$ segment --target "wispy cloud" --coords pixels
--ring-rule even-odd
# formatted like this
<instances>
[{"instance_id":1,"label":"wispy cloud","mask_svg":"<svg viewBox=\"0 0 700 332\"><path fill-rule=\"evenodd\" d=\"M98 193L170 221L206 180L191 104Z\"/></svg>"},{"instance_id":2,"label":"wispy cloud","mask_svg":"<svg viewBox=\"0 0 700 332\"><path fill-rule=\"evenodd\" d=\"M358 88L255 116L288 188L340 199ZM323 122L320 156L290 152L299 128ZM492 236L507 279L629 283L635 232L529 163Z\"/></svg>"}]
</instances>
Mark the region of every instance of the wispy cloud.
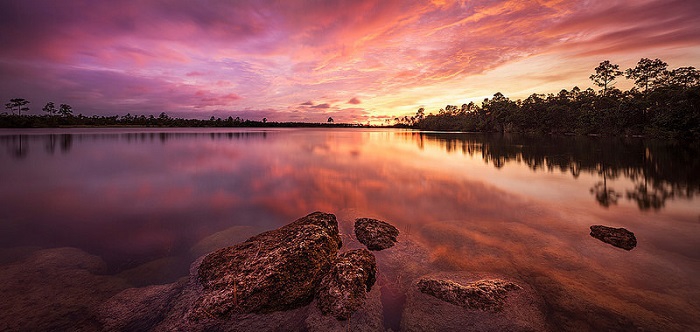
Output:
<instances>
[{"instance_id":1,"label":"wispy cloud","mask_svg":"<svg viewBox=\"0 0 700 332\"><path fill-rule=\"evenodd\" d=\"M275 110L280 118L311 112L310 106L330 112L335 104L357 105L359 121L395 113L405 113L422 106L435 108L469 99L475 100L498 91L520 98L532 87L551 89L587 84L587 75L566 77L589 70L604 58L628 67L641 56L665 58L673 66L700 66L700 2L647 0L632 3L618 0L577 2L554 0L522 1L434 1L364 0L323 2L313 1L209 1L205 4L182 0L99 2L32 0L12 0L0 2L0 74L1 99L22 95L38 104L53 98L81 106L86 114L124 113L130 111L166 110L208 117L213 114ZM516 66L520 81L508 80L501 69ZM558 72L542 74L541 58L548 59L549 70Z\"/></svg>"}]
</instances>

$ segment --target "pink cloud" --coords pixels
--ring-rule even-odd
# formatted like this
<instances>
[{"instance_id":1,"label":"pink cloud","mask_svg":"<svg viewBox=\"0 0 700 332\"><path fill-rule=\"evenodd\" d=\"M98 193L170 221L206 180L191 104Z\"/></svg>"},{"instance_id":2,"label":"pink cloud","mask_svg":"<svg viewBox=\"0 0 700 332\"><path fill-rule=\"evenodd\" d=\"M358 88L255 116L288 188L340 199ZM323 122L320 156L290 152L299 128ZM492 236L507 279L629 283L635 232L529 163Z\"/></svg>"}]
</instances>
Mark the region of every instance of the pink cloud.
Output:
<instances>
[{"instance_id":1,"label":"pink cloud","mask_svg":"<svg viewBox=\"0 0 700 332\"><path fill-rule=\"evenodd\" d=\"M699 2L648 0L638 3L613 0L575 3L556 0L524 1L446 1L434 2L390 0L292 1L209 1L206 6L186 0L101 2L93 3L26 0L0 3L0 74L0 98L7 99L20 95L31 97L38 104L48 99L61 99L97 114L120 112L131 106L147 112L154 110L218 114L226 110L252 112L276 109L279 116L297 116L284 110L304 100L310 101L301 105L332 111L332 105L347 100L346 104L359 105L358 95L363 96L363 109L371 109L381 117L387 108L376 101L389 95L397 103L426 104L415 92L430 88L454 94L455 85L466 91L480 89L508 92L509 86L495 85L488 79L472 79L476 75L485 75L502 66L539 55L549 55L553 66L577 68L576 72L591 68L598 62L611 56L643 53L650 58L665 54L690 61L679 65L700 67L692 54L700 54ZM551 74L545 79L540 68L532 68L529 77L544 77L538 83L562 82L561 88L571 86L570 81L580 79ZM328 107L312 104L311 100L328 100ZM208 91L207 96L196 96L196 91Z\"/></svg>"}]
</instances>

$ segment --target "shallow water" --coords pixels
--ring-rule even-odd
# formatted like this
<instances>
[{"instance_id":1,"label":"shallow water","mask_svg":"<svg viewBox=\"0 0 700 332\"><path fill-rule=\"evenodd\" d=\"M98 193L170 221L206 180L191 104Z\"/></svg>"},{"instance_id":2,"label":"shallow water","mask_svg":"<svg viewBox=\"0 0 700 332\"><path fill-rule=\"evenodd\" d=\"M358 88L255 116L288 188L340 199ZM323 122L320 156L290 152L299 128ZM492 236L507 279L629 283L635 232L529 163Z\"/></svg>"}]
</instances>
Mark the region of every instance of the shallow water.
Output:
<instances>
[{"instance_id":1,"label":"shallow water","mask_svg":"<svg viewBox=\"0 0 700 332\"><path fill-rule=\"evenodd\" d=\"M416 242L425 248L426 271L475 271L511 276L530 284L546 301L548 322L557 330L700 330L700 153L687 145L651 141L562 137L529 137L359 129L65 129L44 130L0 131L0 291L6 300L0 306L0 327L61 327L56 321L78 319L99 330L86 312L125 287L168 283L187 275L190 263L201 255L263 231L273 229L318 210L337 214L343 233L351 233L353 218L368 217L386 220L402 230L400 240ZM378 255L385 306L387 328L399 326L402 296L391 292L391 280L412 275L381 264L382 253ZM598 224L625 228L635 233L638 245L629 252L589 237L589 226ZM19 308L35 308L37 317L16 318ZM29 319L46 320L45 325L29 325ZM52 312L72 312L74 316L42 314Z\"/></svg>"}]
</instances>

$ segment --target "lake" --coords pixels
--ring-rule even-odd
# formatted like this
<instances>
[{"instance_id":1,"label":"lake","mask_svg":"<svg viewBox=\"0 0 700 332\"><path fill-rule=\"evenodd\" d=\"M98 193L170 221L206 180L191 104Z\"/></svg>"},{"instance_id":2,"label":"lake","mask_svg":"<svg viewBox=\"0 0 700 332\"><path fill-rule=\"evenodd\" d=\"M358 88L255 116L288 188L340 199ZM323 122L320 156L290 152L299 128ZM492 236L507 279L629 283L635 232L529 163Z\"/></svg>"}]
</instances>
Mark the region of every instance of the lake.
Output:
<instances>
[{"instance_id":1,"label":"lake","mask_svg":"<svg viewBox=\"0 0 700 332\"><path fill-rule=\"evenodd\" d=\"M646 140L581 137L515 136L425 132L385 129L152 129L64 129L0 130L0 265L0 330L66 329L67 325L99 329L91 309L125 288L168 283L188 275L189 265L200 255L238 242L263 231L274 229L316 210L336 214L345 240L351 241L353 219L367 217L388 221L401 231L400 241L412 241L424 248L426 260L419 271L472 271L511 276L529 284L543 297L548 321L555 330L648 330L681 331L700 329L700 151L686 144ZM635 234L638 243L631 251L618 248L589 235L591 225L623 227ZM399 328L404 297L383 295L386 327ZM402 275L400 268L383 266L379 255L380 283Z\"/></svg>"}]
</instances>

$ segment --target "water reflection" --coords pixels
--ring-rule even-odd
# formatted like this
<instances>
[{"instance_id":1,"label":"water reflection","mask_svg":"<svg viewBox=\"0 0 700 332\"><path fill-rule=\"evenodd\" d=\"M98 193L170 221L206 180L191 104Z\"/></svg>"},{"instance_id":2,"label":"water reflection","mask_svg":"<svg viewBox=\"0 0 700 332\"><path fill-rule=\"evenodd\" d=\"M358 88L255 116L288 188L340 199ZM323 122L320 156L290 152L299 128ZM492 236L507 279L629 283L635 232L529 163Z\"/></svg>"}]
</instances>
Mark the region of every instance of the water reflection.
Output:
<instances>
[{"instance_id":1,"label":"water reflection","mask_svg":"<svg viewBox=\"0 0 700 332\"><path fill-rule=\"evenodd\" d=\"M501 168L509 164L524 164L536 172L553 171L568 172L575 179L583 172L595 175L602 180L589 189L596 201L604 208L617 204L618 199L623 196L619 190L609 186L608 181L623 178L631 181L633 186L622 191L627 200L635 202L640 210L658 210L664 207L666 200L680 198L691 199L700 192L700 157L700 148L697 146L631 139L611 139L579 137L562 137L485 135L452 133L430 133L404 132L405 139L416 141L418 147L423 148L427 142L437 144L449 153L460 151L464 154L472 156L478 155L496 168Z\"/></svg>"},{"instance_id":2,"label":"water reflection","mask_svg":"<svg viewBox=\"0 0 700 332\"><path fill-rule=\"evenodd\" d=\"M575 179L583 172L596 175L601 180L588 189L598 204L605 208L616 205L623 195L629 201L635 202L640 210L658 210L664 207L667 200L678 198L691 199L700 192L700 178L694 175L700 173L700 150L697 146L679 145L635 139L608 139L573 137L562 137L522 136L480 135L475 134L402 132L397 135L416 142L422 150L426 144L437 144L449 153L460 151L464 154L472 156L478 155L497 169L512 163L523 163L535 172L556 170L570 173ZM69 153L76 137L78 141L111 140L142 143L157 141L165 144L169 141L208 138L212 140L251 140L265 139L271 133L266 131L197 133L193 132L151 132L139 132L86 134L0 135L0 144L4 145L8 154L15 159L24 159L31 153L33 142L42 142L46 154L53 155L58 144L62 153ZM615 180L621 178L631 180L634 185L621 191L608 185L608 180Z\"/></svg>"},{"instance_id":3,"label":"water reflection","mask_svg":"<svg viewBox=\"0 0 700 332\"><path fill-rule=\"evenodd\" d=\"M55 153L57 146L59 147L61 152L65 153L69 152L73 144L73 134L48 134L46 135L0 135L0 145L4 146L8 154L15 159L21 159L26 158L31 151L30 146L37 142L41 143L44 147L44 153L51 155Z\"/></svg>"},{"instance_id":4,"label":"water reflection","mask_svg":"<svg viewBox=\"0 0 700 332\"><path fill-rule=\"evenodd\" d=\"M386 280L414 281L414 277L436 271L482 271L514 276L535 287L545 300L553 323L561 330L621 330L647 326L649 330L680 330L700 324L697 238L700 232L697 216L698 171L697 150L653 144L634 140L619 143L575 138L554 142L546 138L519 138L361 130L216 131L194 130L75 131L0 136L0 181L0 280L16 280L29 272L37 284L53 262L74 258L75 273L85 273L85 259L108 266L96 276L86 276L85 284L111 285L91 304L112 295L112 289L172 282L188 273L189 264L200 255L282 225L316 210L336 213L346 242L356 217L367 217L390 221L402 231L396 250L384 250L377 255L404 255L395 266L381 265L381 276ZM77 278L64 275L49 287L0 282L0 294L20 309L38 291L56 297L55 289L79 293L82 288L59 286ZM631 229L640 242L632 251L619 250L588 235L589 226L596 224ZM43 312L71 313L67 305L50 306L51 300ZM636 202L647 204L654 214L642 213ZM22 159L15 158L15 149L24 150ZM398 319L402 308L389 308ZM590 209L604 202L610 209ZM660 186L673 195L659 194ZM60 247L72 247L78 250L56 250Z\"/></svg>"},{"instance_id":5,"label":"water reflection","mask_svg":"<svg viewBox=\"0 0 700 332\"><path fill-rule=\"evenodd\" d=\"M15 159L20 159L25 158L30 151L28 146L34 142L40 142L44 147L44 151L51 156L55 152L58 145L62 153L68 153L72 147L74 138L81 141L110 140L132 142L152 142L156 140L165 143L170 140L179 139L190 139L207 137L212 140L221 140L225 139L230 140L263 139L267 138L269 132L218 132L205 134L201 133L154 132L142 132L138 133L119 133L79 134L44 134L32 135L22 134L0 135L0 144L5 146L7 153Z\"/></svg>"}]
</instances>

